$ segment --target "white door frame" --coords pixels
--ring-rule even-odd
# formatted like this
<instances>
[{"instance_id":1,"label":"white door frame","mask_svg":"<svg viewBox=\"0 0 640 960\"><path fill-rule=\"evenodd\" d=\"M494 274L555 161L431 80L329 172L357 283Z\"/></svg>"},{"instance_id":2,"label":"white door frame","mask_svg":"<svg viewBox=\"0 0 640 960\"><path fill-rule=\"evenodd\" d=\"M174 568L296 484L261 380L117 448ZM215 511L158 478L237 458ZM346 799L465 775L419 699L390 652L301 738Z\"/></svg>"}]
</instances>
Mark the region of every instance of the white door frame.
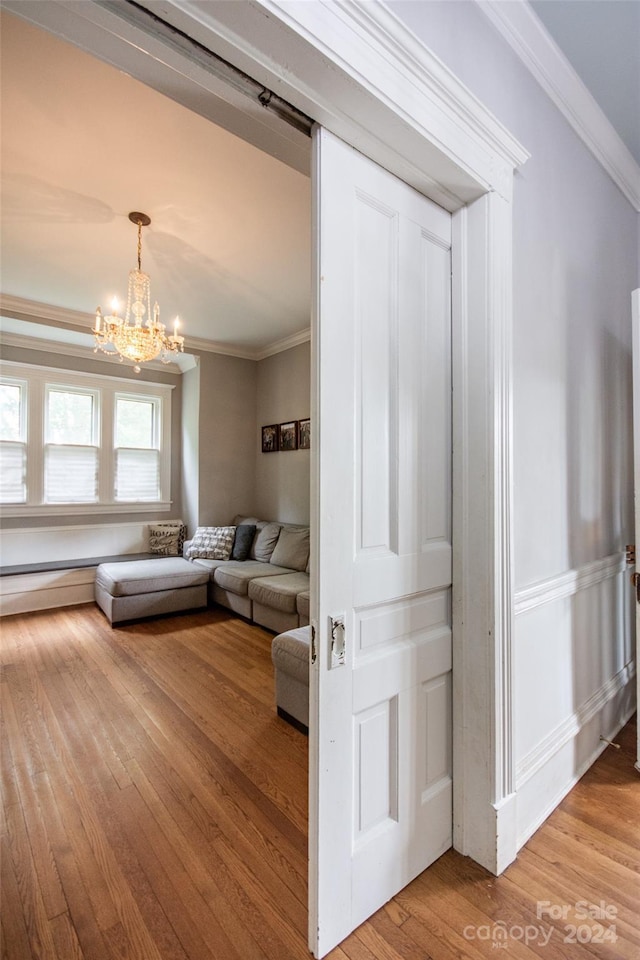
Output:
<instances>
[{"instance_id":1,"label":"white door frame","mask_svg":"<svg viewBox=\"0 0 640 960\"><path fill-rule=\"evenodd\" d=\"M632 292L631 302L632 332L633 384L633 405L634 469L635 536L636 555L638 551L640 542L640 287ZM640 635L640 607L637 590L633 589L636 632L636 666L638 663L638 639ZM640 773L640 726L638 726L636 741L636 758L635 767ZM640 703L640 670L636 667L636 683L637 703ZM639 572L640 562L636 561L636 572Z\"/></svg>"},{"instance_id":2,"label":"white door frame","mask_svg":"<svg viewBox=\"0 0 640 960\"><path fill-rule=\"evenodd\" d=\"M453 367L454 681L454 847L497 874L516 856L512 648L513 626L512 539L512 341L512 172L529 157L525 149L382 3L258 0L230 3L213 0L199 6L184 0L143 0L143 5L246 73L453 213ZM62 0L25 3L5 0L4 7L49 29L187 104L206 87L200 68L150 27L140 32L122 19L131 13L125 3L102 7L92 0ZM310 795L313 799L317 772L311 769Z\"/></svg>"}]
</instances>

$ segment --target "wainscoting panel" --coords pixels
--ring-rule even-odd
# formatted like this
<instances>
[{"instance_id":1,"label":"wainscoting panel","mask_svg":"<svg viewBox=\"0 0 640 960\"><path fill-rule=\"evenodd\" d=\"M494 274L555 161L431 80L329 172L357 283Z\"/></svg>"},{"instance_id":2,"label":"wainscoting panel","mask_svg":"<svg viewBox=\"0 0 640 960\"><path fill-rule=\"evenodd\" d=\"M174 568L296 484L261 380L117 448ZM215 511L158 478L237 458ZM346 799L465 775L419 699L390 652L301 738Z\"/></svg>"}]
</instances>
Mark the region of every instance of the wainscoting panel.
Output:
<instances>
[{"instance_id":1,"label":"wainscoting panel","mask_svg":"<svg viewBox=\"0 0 640 960\"><path fill-rule=\"evenodd\" d=\"M515 597L515 635L516 717L515 730L518 845L522 846L607 745L601 738L612 739L633 712L635 664L632 642L633 595L623 553L613 555L518 590Z\"/></svg>"}]
</instances>

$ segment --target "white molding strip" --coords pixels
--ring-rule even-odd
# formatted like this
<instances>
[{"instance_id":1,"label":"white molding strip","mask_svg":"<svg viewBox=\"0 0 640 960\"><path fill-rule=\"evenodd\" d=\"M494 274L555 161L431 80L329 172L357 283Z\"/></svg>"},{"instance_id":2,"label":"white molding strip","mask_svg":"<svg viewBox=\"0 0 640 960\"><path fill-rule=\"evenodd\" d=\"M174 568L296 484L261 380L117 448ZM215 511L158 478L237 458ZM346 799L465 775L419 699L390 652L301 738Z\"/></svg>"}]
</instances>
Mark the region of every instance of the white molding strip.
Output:
<instances>
[{"instance_id":1,"label":"white molding strip","mask_svg":"<svg viewBox=\"0 0 640 960\"><path fill-rule=\"evenodd\" d=\"M310 327L275 342L259 352L256 356L256 360L260 361L269 357L285 351L304 343L310 342L311 336L311 330Z\"/></svg>"},{"instance_id":2,"label":"white molding strip","mask_svg":"<svg viewBox=\"0 0 640 960\"><path fill-rule=\"evenodd\" d=\"M640 167L594 98L526 0L476 0L483 12L516 53L636 211L640 211Z\"/></svg>"},{"instance_id":3,"label":"white molding strip","mask_svg":"<svg viewBox=\"0 0 640 960\"><path fill-rule=\"evenodd\" d=\"M620 691L624 689L633 679L636 671L634 661L630 661L619 672L609 679L548 735L541 741L517 764L516 775L517 788L519 789L533 776L564 746L578 735L585 725Z\"/></svg>"},{"instance_id":4,"label":"white molding strip","mask_svg":"<svg viewBox=\"0 0 640 960\"><path fill-rule=\"evenodd\" d=\"M67 330L71 328L82 336L90 335L95 318L88 314L7 294L0 293L0 315L30 324L50 325L51 336L46 338L4 331L0 332L0 343L7 346L89 358L110 363L119 363L118 358L101 352L95 353L92 342L85 345L66 342L56 338L56 329ZM212 353L255 361L259 361L310 340L310 326L261 348L240 347L202 338L185 337L185 346L188 350ZM144 368L179 374L195 367L196 359L187 352L168 364L157 362L146 363Z\"/></svg>"},{"instance_id":5,"label":"white molding strip","mask_svg":"<svg viewBox=\"0 0 640 960\"><path fill-rule=\"evenodd\" d=\"M547 603L571 597L580 591L603 582L624 572L627 567L625 554L620 552L586 564L579 568L570 570L558 575L542 580L515 591L514 610L516 617Z\"/></svg>"}]
</instances>

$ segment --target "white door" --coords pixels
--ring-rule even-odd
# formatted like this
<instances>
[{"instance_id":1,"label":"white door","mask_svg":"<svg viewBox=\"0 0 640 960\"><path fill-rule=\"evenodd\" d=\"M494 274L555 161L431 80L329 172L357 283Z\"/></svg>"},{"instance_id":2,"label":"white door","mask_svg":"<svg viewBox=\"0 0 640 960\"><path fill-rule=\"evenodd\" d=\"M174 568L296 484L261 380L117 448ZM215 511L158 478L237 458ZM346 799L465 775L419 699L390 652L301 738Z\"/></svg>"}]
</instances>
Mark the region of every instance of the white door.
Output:
<instances>
[{"instance_id":1,"label":"white door","mask_svg":"<svg viewBox=\"0 0 640 960\"><path fill-rule=\"evenodd\" d=\"M314 499L318 513L313 517L318 589L312 600L316 658L311 673L310 949L321 957L452 845L451 702L451 445L450 260L451 222L449 214L321 128L314 140L318 286L314 328L315 384Z\"/></svg>"},{"instance_id":2,"label":"white door","mask_svg":"<svg viewBox=\"0 0 640 960\"><path fill-rule=\"evenodd\" d=\"M632 298L632 359L633 393L633 425L634 447L634 480L636 557L640 557L640 289L633 291ZM637 585L635 606L636 616L636 663L638 663L638 656L640 632L640 589ZM640 772L640 724L638 724L637 737L637 757L635 766ZM637 685L638 703L640 703L640 670L637 670ZM636 560L636 576L640 569L640 560Z\"/></svg>"}]
</instances>

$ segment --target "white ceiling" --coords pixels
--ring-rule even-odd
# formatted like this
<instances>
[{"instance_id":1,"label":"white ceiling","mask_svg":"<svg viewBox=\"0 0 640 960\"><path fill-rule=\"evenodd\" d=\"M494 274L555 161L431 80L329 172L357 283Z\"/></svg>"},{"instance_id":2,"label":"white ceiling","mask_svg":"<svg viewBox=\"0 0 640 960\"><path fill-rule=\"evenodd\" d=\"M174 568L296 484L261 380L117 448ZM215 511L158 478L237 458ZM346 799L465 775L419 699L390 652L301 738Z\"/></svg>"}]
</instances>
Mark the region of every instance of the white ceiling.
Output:
<instances>
[{"instance_id":1,"label":"white ceiling","mask_svg":"<svg viewBox=\"0 0 640 960\"><path fill-rule=\"evenodd\" d=\"M148 213L153 223L143 231L142 266L151 276L152 297L160 302L161 318L168 324L179 313L185 336L244 351L248 356L310 327L310 182L308 177L110 66L4 11L1 15L2 199L2 293L90 314L101 304L103 312L114 295L125 300L128 271L136 265L137 232L126 216L133 210Z\"/></svg>"},{"instance_id":2,"label":"white ceiling","mask_svg":"<svg viewBox=\"0 0 640 960\"><path fill-rule=\"evenodd\" d=\"M2 293L82 313L88 322L97 305L107 308L113 295L125 298L127 273L136 263L136 230L126 217L132 209L149 214L153 224L143 232L143 268L151 274L153 298L159 301L165 323L180 313L186 340L252 356L309 328L310 303L310 181L305 175L105 63L4 11L0 14L2 141ZM534 9L636 156L640 151L640 54L640 2L633 0L533 0ZM33 335L39 327L22 325L23 333Z\"/></svg>"}]
</instances>

